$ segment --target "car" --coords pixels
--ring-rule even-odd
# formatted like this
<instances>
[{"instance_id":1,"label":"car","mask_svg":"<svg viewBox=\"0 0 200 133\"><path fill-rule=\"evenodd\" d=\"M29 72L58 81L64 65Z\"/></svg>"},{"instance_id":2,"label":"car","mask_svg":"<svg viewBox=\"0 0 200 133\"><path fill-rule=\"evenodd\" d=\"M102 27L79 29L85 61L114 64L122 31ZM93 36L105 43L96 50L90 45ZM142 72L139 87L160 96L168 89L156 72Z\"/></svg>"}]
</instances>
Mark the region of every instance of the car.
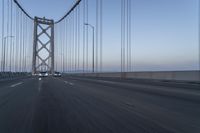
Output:
<instances>
[{"instance_id":1,"label":"car","mask_svg":"<svg viewBox=\"0 0 200 133\"><path fill-rule=\"evenodd\" d=\"M39 75L39 77L48 77L49 76L48 72L40 72Z\"/></svg>"},{"instance_id":2,"label":"car","mask_svg":"<svg viewBox=\"0 0 200 133\"><path fill-rule=\"evenodd\" d=\"M55 72L54 75L54 77L61 77L61 73L59 72Z\"/></svg>"}]
</instances>

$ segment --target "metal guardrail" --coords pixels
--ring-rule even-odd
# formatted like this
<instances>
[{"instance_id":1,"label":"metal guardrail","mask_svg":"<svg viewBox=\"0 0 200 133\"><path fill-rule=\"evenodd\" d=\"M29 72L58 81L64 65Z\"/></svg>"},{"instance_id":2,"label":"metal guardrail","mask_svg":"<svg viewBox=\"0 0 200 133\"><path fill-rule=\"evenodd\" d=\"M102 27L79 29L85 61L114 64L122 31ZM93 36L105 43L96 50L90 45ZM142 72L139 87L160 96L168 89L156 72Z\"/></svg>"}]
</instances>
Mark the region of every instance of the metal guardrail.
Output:
<instances>
[{"instance_id":1,"label":"metal guardrail","mask_svg":"<svg viewBox=\"0 0 200 133\"><path fill-rule=\"evenodd\" d=\"M94 77L111 78L115 78L132 79L145 79L160 80L164 80L179 81L196 82L200 82L200 72L199 70L196 70L192 71L164 71L146 72L122 72L124 73L118 72L114 72L96 73L85 73L79 74L75 73L71 75L83 76Z\"/></svg>"}]
</instances>

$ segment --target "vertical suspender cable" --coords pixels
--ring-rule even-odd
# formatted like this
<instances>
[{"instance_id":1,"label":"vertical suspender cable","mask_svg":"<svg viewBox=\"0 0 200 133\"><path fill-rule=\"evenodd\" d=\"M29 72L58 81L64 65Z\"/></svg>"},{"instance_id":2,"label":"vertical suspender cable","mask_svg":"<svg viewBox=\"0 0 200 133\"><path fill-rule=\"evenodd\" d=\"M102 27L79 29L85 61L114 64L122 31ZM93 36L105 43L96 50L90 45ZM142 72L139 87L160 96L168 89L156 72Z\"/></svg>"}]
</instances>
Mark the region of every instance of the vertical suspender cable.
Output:
<instances>
[{"instance_id":1,"label":"vertical suspender cable","mask_svg":"<svg viewBox=\"0 0 200 133\"><path fill-rule=\"evenodd\" d=\"M62 38L62 33L63 29L62 31L63 27L62 28L63 24L62 26L63 21L60 23L60 69L61 73L63 69L62 66L63 62L62 61L62 52L63 46L62 48L63 44L62 41L63 43Z\"/></svg>"},{"instance_id":2,"label":"vertical suspender cable","mask_svg":"<svg viewBox=\"0 0 200 133\"><path fill-rule=\"evenodd\" d=\"M66 51L65 53L66 47L66 31L65 33L66 29L65 31L66 25L66 19L64 19L63 22L64 23L63 26L63 74L65 71L65 57L66 57L65 55Z\"/></svg>"},{"instance_id":3,"label":"vertical suspender cable","mask_svg":"<svg viewBox=\"0 0 200 133\"><path fill-rule=\"evenodd\" d=\"M86 0L83 0L83 73L85 73L85 4Z\"/></svg>"},{"instance_id":4,"label":"vertical suspender cable","mask_svg":"<svg viewBox=\"0 0 200 133\"><path fill-rule=\"evenodd\" d=\"M56 58L57 61L57 65L56 63L57 67L57 71L59 71L59 61L60 63L59 56L59 38L60 40L59 35L59 31L58 33L59 29L59 23L57 26L57 60Z\"/></svg>"},{"instance_id":5,"label":"vertical suspender cable","mask_svg":"<svg viewBox=\"0 0 200 133\"><path fill-rule=\"evenodd\" d=\"M29 64L30 60L29 57L29 53L33 53L30 51L31 44L30 46L31 43L30 42L30 36L31 36L29 31L28 33L28 29L31 29L29 21L29 19L27 19L27 25L26 30L27 36L26 49L26 56L27 54L26 61L26 72L30 72L29 68Z\"/></svg>"},{"instance_id":6,"label":"vertical suspender cable","mask_svg":"<svg viewBox=\"0 0 200 133\"><path fill-rule=\"evenodd\" d=\"M89 49L88 43L89 39L88 41L88 33L89 35L88 30L89 30L88 26L84 27L86 28L86 69L88 73L89 61L88 57L89 59L88 47ZM86 8L85 10L86 16L85 15L86 19L85 21L87 22L84 22L88 24L88 14L89 6L88 8L89 4L88 6L88 0L86 0L86 1L85 5L86 4L85 8Z\"/></svg>"},{"instance_id":7,"label":"vertical suspender cable","mask_svg":"<svg viewBox=\"0 0 200 133\"><path fill-rule=\"evenodd\" d=\"M71 28L71 72L73 72L73 14L71 14L71 24L70 22Z\"/></svg>"},{"instance_id":8,"label":"vertical suspender cable","mask_svg":"<svg viewBox=\"0 0 200 133\"><path fill-rule=\"evenodd\" d=\"M67 71L67 19L65 19L65 74Z\"/></svg>"},{"instance_id":9,"label":"vertical suspender cable","mask_svg":"<svg viewBox=\"0 0 200 133\"><path fill-rule=\"evenodd\" d=\"M65 68L65 18L63 21L63 36L62 34L63 39L62 37L63 43L63 51L62 49L63 57L63 70L62 70L64 74Z\"/></svg>"},{"instance_id":10,"label":"vertical suspender cable","mask_svg":"<svg viewBox=\"0 0 200 133\"><path fill-rule=\"evenodd\" d=\"M75 23L74 19L75 20L74 12L72 12L72 59L73 69L73 73L75 69L75 26L74 21Z\"/></svg>"},{"instance_id":11,"label":"vertical suspender cable","mask_svg":"<svg viewBox=\"0 0 200 133\"><path fill-rule=\"evenodd\" d=\"M132 15L131 11L132 13L131 6L132 8L131 4L132 6L131 0L129 0L129 5L128 3L129 7L129 65L130 63L129 71L132 71L132 43L131 39L132 33L132 24L131 26L132 19Z\"/></svg>"},{"instance_id":12,"label":"vertical suspender cable","mask_svg":"<svg viewBox=\"0 0 200 133\"><path fill-rule=\"evenodd\" d=\"M78 69L78 7L76 10L76 73Z\"/></svg>"},{"instance_id":13,"label":"vertical suspender cable","mask_svg":"<svg viewBox=\"0 0 200 133\"><path fill-rule=\"evenodd\" d=\"M78 71L80 68L80 4L78 7Z\"/></svg>"},{"instance_id":14,"label":"vertical suspender cable","mask_svg":"<svg viewBox=\"0 0 200 133\"><path fill-rule=\"evenodd\" d=\"M71 22L72 24L72 18L70 14L69 19L69 70L71 73L72 69L72 53L71 55L72 51L71 47L72 45L72 27Z\"/></svg>"},{"instance_id":15,"label":"vertical suspender cable","mask_svg":"<svg viewBox=\"0 0 200 133\"><path fill-rule=\"evenodd\" d=\"M74 21L73 25L74 29L74 33L73 36L74 34L73 40L74 38L74 72L76 72L76 11L75 10L73 11L74 17Z\"/></svg>"},{"instance_id":16,"label":"vertical suspender cable","mask_svg":"<svg viewBox=\"0 0 200 133\"><path fill-rule=\"evenodd\" d=\"M96 0L96 51L95 49L96 53L96 64L95 62L96 66L95 69L96 67L96 72L98 72L98 51L99 37L99 0Z\"/></svg>"},{"instance_id":17,"label":"vertical suspender cable","mask_svg":"<svg viewBox=\"0 0 200 133\"><path fill-rule=\"evenodd\" d=\"M66 41L66 35L65 31L66 25L66 19L64 19L63 22L63 39L62 37L63 41L63 74L65 71L65 57L66 57L65 55L66 51L65 53L66 44L65 39Z\"/></svg>"},{"instance_id":18,"label":"vertical suspender cable","mask_svg":"<svg viewBox=\"0 0 200 133\"><path fill-rule=\"evenodd\" d=\"M16 25L15 27L16 17L15 7L13 4L13 10L12 8L13 12L13 35L15 36L13 44L13 58L12 56L13 62L12 60L13 64L13 71L16 72L16 62L15 64L16 60L16 55L15 57L16 53L15 55L16 51Z\"/></svg>"},{"instance_id":19,"label":"vertical suspender cable","mask_svg":"<svg viewBox=\"0 0 200 133\"><path fill-rule=\"evenodd\" d=\"M54 55L55 53L55 71L57 71L57 63L58 65L57 60L58 62L57 53L57 46L58 48L57 44L58 46L57 39L57 23L55 26L55 48L54 46L55 50L53 51L55 51Z\"/></svg>"},{"instance_id":20,"label":"vertical suspender cable","mask_svg":"<svg viewBox=\"0 0 200 133\"><path fill-rule=\"evenodd\" d=\"M74 10L74 22L75 20L74 25L74 32L75 32L74 34L75 38L74 36L75 41L74 39L75 53L75 71L76 73L77 65L77 12L78 11Z\"/></svg>"},{"instance_id":21,"label":"vertical suspender cable","mask_svg":"<svg viewBox=\"0 0 200 133\"><path fill-rule=\"evenodd\" d=\"M57 28L56 33L56 70L57 72L59 68L58 63L59 65L59 56L58 58L59 54L59 41L58 43L59 39L59 32L58 34L59 27L57 23L56 30Z\"/></svg>"},{"instance_id":22,"label":"vertical suspender cable","mask_svg":"<svg viewBox=\"0 0 200 133\"><path fill-rule=\"evenodd\" d=\"M66 25L67 39L66 38L67 44L66 42L67 46L67 50L66 48L67 54L67 72L69 72L69 18L65 18L67 19Z\"/></svg>"},{"instance_id":23,"label":"vertical suspender cable","mask_svg":"<svg viewBox=\"0 0 200 133\"><path fill-rule=\"evenodd\" d=\"M22 69L22 73L24 70L24 14L22 14L22 32L21 36L22 34L21 40L22 38L22 58L21 56L22 60L21 59L22 62L22 67L21 65Z\"/></svg>"},{"instance_id":24,"label":"vertical suspender cable","mask_svg":"<svg viewBox=\"0 0 200 133\"><path fill-rule=\"evenodd\" d=\"M62 21L59 26L60 27L59 30L60 36L59 34L60 38L59 41L60 47L59 45L60 50L59 55L60 53L60 70L62 73Z\"/></svg>"},{"instance_id":25,"label":"vertical suspender cable","mask_svg":"<svg viewBox=\"0 0 200 133\"><path fill-rule=\"evenodd\" d=\"M125 47L124 49L125 41L124 43L125 39L124 36L125 38L125 25L124 21L125 17L125 10L124 12L125 8L124 6L125 6L124 0L123 0L123 4L122 7L123 5L122 11L123 9L122 19L122 23L123 21L122 26L122 30L123 28L122 33L122 48L123 52L121 53L123 53L122 57L123 55L122 61L123 61L122 65L123 63L122 69L123 67L123 72L126 70L124 69L125 65L124 62L125 64Z\"/></svg>"},{"instance_id":26,"label":"vertical suspender cable","mask_svg":"<svg viewBox=\"0 0 200 133\"><path fill-rule=\"evenodd\" d=\"M65 40L66 38L65 43L65 47L66 45L65 50L66 54L64 55L66 55L65 60L65 72L69 71L68 70L68 34L67 30L68 32L68 27L67 22L68 24L68 20L66 17L66 20L65 25L66 23L65 30Z\"/></svg>"},{"instance_id":27,"label":"vertical suspender cable","mask_svg":"<svg viewBox=\"0 0 200 133\"><path fill-rule=\"evenodd\" d=\"M72 40L71 42L72 38L72 33L71 35L72 31L71 33L72 29L71 24L72 19L71 21L71 14L69 17L69 51L68 49L69 53L69 72L71 72L71 46L72 42L71 44Z\"/></svg>"},{"instance_id":28,"label":"vertical suspender cable","mask_svg":"<svg viewBox=\"0 0 200 133\"><path fill-rule=\"evenodd\" d=\"M23 27L22 22L23 22L22 18L23 20L22 15L22 11L20 11L20 72L22 72L22 52L23 54L22 47L22 42L23 44L22 39Z\"/></svg>"},{"instance_id":29,"label":"vertical suspender cable","mask_svg":"<svg viewBox=\"0 0 200 133\"><path fill-rule=\"evenodd\" d=\"M24 72L25 66L25 22L24 13L22 19L23 17L23 28L22 41L22 51L23 49L22 56L22 72Z\"/></svg>"},{"instance_id":30,"label":"vertical suspender cable","mask_svg":"<svg viewBox=\"0 0 200 133\"><path fill-rule=\"evenodd\" d=\"M59 39L59 53L58 51L59 57L59 71L61 71L61 65L62 67L61 62L62 64L61 59L61 40L62 36L61 38L61 34L60 30L61 32L61 27L59 23L59 33L58 31Z\"/></svg>"},{"instance_id":31,"label":"vertical suspender cable","mask_svg":"<svg viewBox=\"0 0 200 133\"><path fill-rule=\"evenodd\" d=\"M122 30L123 28L122 33L123 37L122 38L123 44L122 42L123 53L122 51L123 55L123 60L122 58L123 64L123 68L122 66L123 70L124 73L125 69L125 21L124 23L125 17L125 1L123 0L123 13L122 17L123 25L121 26L123 26Z\"/></svg>"},{"instance_id":32,"label":"vertical suspender cable","mask_svg":"<svg viewBox=\"0 0 200 133\"><path fill-rule=\"evenodd\" d=\"M25 41L25 72L27 72L27 40L28 38L27 33L28 35L27 30L27 16L25 19L25 36L26 34Z\"/></svg>"},{"instance_id":33,"label":"vertical suspender cable","mask_svg":"<svg viewBox=\"0 0 200 133\"><path fill-rule=\"evenodd\" d=\"M14 8L15 10L13 3L12 4L12 12L11 10L12 14L12 29L11 27L12 31L12 34L15 38L13 38L12 47L12 58L11 56L12 60L12 71L15 72L15 41L16 43L15 39L16 39L15 30L16 28L14 24L15 20Z\"/></svg>"},{"instance_id":34,"label":"vertical suspender cable","mask_svg":"<svg viewBox=\"0 0 200 133\"><path fill-rule=\"evenodd\" d=\"M197 2L199 2L198 5L198 11L199 23L198 22L199 26L198 24L199 28L198 33L199 40L198 44L199 42L199 52L198 50L199 54L199 81L200 79L200 1Z\"/></svg>"},{"instance_id":35,"label":"vertical suspender cable","mask_svg":"<svg viewBox=\"0 0 200 133\"><path fill-rule=\"evenodd\" d=\"M24 61L23 57L24 59L24 36L23 38L24 34L24 26L23 21L24 23L23 17L24 17L22 12L21 25L22 26L21 33L21 48L22 52L21 57L21 72L23 72L23 68L24 64L23 59Z\"/></svg>"},{"instance_id":36,"label":"vertical suspender cable","mask_svg":"<svg viewBox=\"0 0 200 133\"><path fill-rule=\"evenodd\" d=\"M198 24L199 28L198 33L199 40L198 44L199 42L199 52L198 50L199 54L199 81L200 79L200 1L198 1L198 11L199 23L198 22L199 26Z\"/></svg>"},{"instance_id":37,"label":"vertical suspender cable","mask_svg":"<svg viewBox=\"0 0 200 133\"><path fill-rule=\"evenodd\" d=\"M125 5L124 0L121 0L121 72L124 72L124 14L125 16L124 12L124 8L125 10L124 5Z\"/></svg>"},{"instance_id":38,"label":"vertical suspender cable","mask_svg":"<svg viewBox=\"0 0 200 133\"><path fill-rule=\"evenodd\" d=\"M27 37L26 28L26 17L24 15L24 37L23 35L24 44L23 42L24 48L24 71L22 72L26 72L26 41Z\"/></svg>"},{"instance_id":39,"label":"vertical suspender cable","mask_svg":"<svg viewBox=\"0 0 200 133\"><path fill-rule=\"evenodd\" d=\"M75 15L75 23L74 21L75 25L75 73L77 70L77 10L74 11Z\"/></svg>"},{"instance_id":40,"label":"vertical suspender cable","mask_svg":"<svg viewBox=\"0 0 200 133\"><path fill-rule=\"evenodd\" d=\"M61 32L62 27L62 23L60 23L59 27L59 31L60 35L58 36L60 36L59 43L60 53L59 51L60 57L60 71L62 71L62 30Z\"/></svg>"},{"instance_id":41,"label":"vertical suspender cable","mask_svg":"<svg viewBox=\"0 0 200 133\"><path fill-rule=\"evenodd\" d=\"M68 72L70 72L70 50L71 52L70 47L70 42L71 44L70 40L71 38L70 35L71 37L70 29L71 31L70 21L70 17L69 15L67 24L68 26Z\"/></svg>"},{"instance_id":42,"label":"vertical suspender cable","mask_svg":"<svg viewBox=\"0 0 200 133\"><path fill-rule=\"evenodd\" d=\"M124 25L123 26L124 31L123 35L124 33L123 39L124 37L123 44L123 57L124 57L123 61L124 67L123 65L124 69L124 72L126 72L126 0L124 0L124 10L123 14L124 12L123 16L124 18L123 19L124 23L123 21Z\"/></svg>"},{"instance_id":43,"label":"vertical suspender cable","mask_svg":"<svg viewBox=\"0 0 200 133\"><path fill-rule=\"evenodd\" d=\"M62 41L61 39L62 43L62 72L64 72L64 21L62 21L62 30L61 28L62 32Z\"/></svg>"},{"instance_id":44,"label":"vertical suspender cable","mask_svg":"<svg viewBox=\"0 0 200 133\"><path fill-rule=\"evenodd\" d=\"M59 36L58 29L59 31L59 26L57 23L56 30L57 28L56 33L56 38L57 36L56 41L57 39L56 46L56 71L60 70L59 69L59 48L58 50L59 46Z\"/></svg>"},{"instance_id":45,"label":"vertical suspender cable","mask_svg":"<svg viewBox=\"0 0 200 133\"><path fill-rule=\"evenodd\" d=\"M6 43L5 42L6 46L5 44L6 50L6 54L5 61L6 63L5 64L6 68L5 66L7 72L8 70L8 64L9 66L8 62L9 58L8 56L9 56L8 52L9 48L8 46L9 42L9 37L8 39L9 33L9 23L10 19L9 15L11 14L9 14L10 8L9 10L10 6L9 0L7 0L7 35L5 39Z\"/></svg>"},{"instance_id":46,"label":"vertical suspender cable","mask_svg":"<svg viewBox=\"0 0 200 133\"><path fill-rule=\"evenodd\" d=\"M67 65L66 71L69 72L69 27L68 22L69 24L69 18L66 18L66 38L67 36L66 41L66 53L67 51L66 55L67 53L66 62L66 67Z\"/></svg>"},{"instance_id":47,"label":"vertical suspender cable","mask_svg":"<svg viewBox=\"0 0 200 133\"><path fill-rule=\"evenodd\" d=\"M57 43L56 40L57 42L56 36L55 34L54 36L54 57L55 61L54 64L55 62L54 69L56 72L56 62L57 64L56 59L57 61L56 57L56 53L57 45L56 47ZM54 26L54 33L56 34L56 23Z\"/></svg>"},{"instance_id":48,"label":"vertical suspender cable","mask_svg":"<svg viewBox=\"0 0 200 133\"><path fill-rule=\"evenodd\" d=\"M126 52L127 56L126 59L127 57L127 64L126 62L127 66L127 72L129 72L129 4L128 6L129 2L128 1L130 0L126 0L126 29L127 27L126 32L126 38L127 40L126 41L127 45L126 50L127 54Z\"/></svg>"},{"instance_id":49,"label":"vertical suspender cable","mask_svg":"<svg viewBox=\"0 0 200 133\"><path fill-rule=\"evenodd\" d=\"M18 64L19 62L19 72L21 72L21 52L22 54L21 49L21 29L22 31L21 22L21 12L19 9L19 20L18 25L19 23L18 27L19 25L19 41L18 45L19 51L18 53L19 57Z\"/></svg>"},{"instance_id":50,"label":"vertical suspender cable","mask_svg":"<svg viewBox=\"0 0 200 133\"><path fill-rule=\"evenodd\" d=\"M63 61L62 59L63 65L62 63L63 66L63 70L62 71L64 74L64 59L65 55L64 57L65 51L64 53L65 47L64 43L65 45L65 20L63 20L63 29L62 27L63 32L62 36L63 38L62 39L63 43L63 47L62 51Z\"/></svg>"},{"instance_id":51,"label":"vertical suspender cable","mask_svg":"<svg viewBox=\"0 0 200 133\"><path fill-rule=\"evenodd\" d=\"M19 38L18 40L19 36L19 25L18 27L19 23L18 25L19 14L18 9L15 5L16 9L16 23L15 21L16 29L16 38L15 36L16 40L16 48L15 46L16 50L16 56L15 54L16 61L15 59L16 63L15 61L16 69L17 73L19 71L18 68L18 56L19 58L18 53L19 53L18 50L18 46L19 42L18 44Z\"/></svg>"},{"instance_id":52,"label":"vertical suspender cable","mask_svg":"<svg viewBox=\"0 0 200 133\"><path fill-rule=\"evenodd\" d=\"M123 58L123 53L122 55L123 52L122 48L123 40L122 42L123 34L122 36L123 26L123 21L122 17L123 11L123 0L121 0L121 74L123 70L122 66L124 65L122 65L123 61L122 62Z\"/></svg>"},{"instance_id":53,"label":"vertical suspender cable","mask_svg":"<svg viewBox=\"0 0 200 133\"><path fill-rule=\"evenodd\" d=\"M61 71L64 72L64 69L63 64L64 64L63 60L64 56L63 57L64 52L63 54L64 46L63 48L64 44L63 40L64 42L63 36L63 32L64 34L63 29L64 29L63 25L64 21L62 21L61 26L62 27L61 30L61 65L62 65L61 69L62 67Z\"/></svg>"},{"instance_id":54,"label":"vertical suspender cable","mask_svg":"<svg viewBox=\"0 0 200 133\"><path fill-rule=\"evenodd\" d=\"M68 65L68 72L70 72L70 15L67 19L67 23L68 31L67 29L68 37L67 43L68 41L67 45L68 51L67 49L68 54L68 58L67 63L68 61L67 65L68 63L67 67Z\"/></svg>"},{"instance_id":55,"label":"vertical suspender cable","mask_svg":"<svg viewBox=\"0 0 200 133\"><path fill-rule=\"evenodd\" d=\"M9 53L8 51L9 57L9 63L8 68L9 66L9 72L13 71L10 69L12 69L11 64L12 50L12 45L13 37L10 38L9 49ZM12 1L9 1L10 5L9 14L10 20L9 25L10 29L9 27L10 32L9 30L9 35L12 36Z\"/></svg>"},{"instance_id":56,"label":"vertical suspender cable","mask_svg":"<svg viewBox=\"0 0 200 133\"><path fill-rule=\"evenodd\" d=\"M70 36L69 31L69 18L67 18L66 31L67 29L66 33L67 31L67 72L69 72L69 43L70 45L69 41L69 37L70 39L69 34Z\"/></svg>"},{"instance_id":57,"label":"vertical suspender cable","mask_svg":"<svg viewBox=\"0 0 200 133\"><path fill-rule=\"evenodd\" d=\"M2 0L2 42L1 49L2 47L2 51L1 55L2 53L1 58L1 72L5 71L3 70L4 58L4 51L5 53L4 48L4 18L5 20L4 15L4 0Z\"/></svg>"},{"instance_id":58,"label":"vertical suspender cable","mask_svg":"<svg viewBox=\"0 0 200 133\"><path fill-rule=\"evenodd\" d=\"M102 72L103 60L102 61L103 57L102 58L103 54L102 51L103 53L103 43L102 45L103 41L103 19L102 21L103 17L103 2L102 1L104 0L100 0L100 72Z\"/></svg>"},{"instance_id":59,"label":"vertical suspender cable","mask_svg":"<svg viewBox=\"0 0 200 133\"><path fill-rule=\"evenodd\" d=\"M126 70L126 66L125 68L126 64L126 44L125 46L126 42L125 43L126 39L125 37L126 35L126 29L125 28L126 24L126 20L125 22L126 16L125 18L126 12L125 13L126 9L126 5L125 0L124 0L123 9L123 72L127 71Z\"/></svg>"}]
</instances>

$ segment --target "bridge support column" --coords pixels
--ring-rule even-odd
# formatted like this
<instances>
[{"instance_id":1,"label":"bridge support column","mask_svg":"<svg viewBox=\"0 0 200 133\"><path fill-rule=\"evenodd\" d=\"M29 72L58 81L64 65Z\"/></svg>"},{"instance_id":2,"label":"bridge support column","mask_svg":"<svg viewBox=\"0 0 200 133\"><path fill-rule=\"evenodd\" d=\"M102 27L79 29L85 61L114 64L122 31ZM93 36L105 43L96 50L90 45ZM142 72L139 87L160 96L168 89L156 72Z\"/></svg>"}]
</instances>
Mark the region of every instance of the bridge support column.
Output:
<instances>
[{"instance_id":1,"label":"bridge support column","mask_svg":"<svg viewBox=\"0 0 200 133\"><path fill-rule=\"evenodd\" d=\"M33 51L32 70L32 74L36 74L40 72L41 71L46 71L51 74L55 73L54 72L54 21L48 19L35 17L34 22L34 32L33 47ZM46 55L48 56L45 56Z\"/></svg>"}]
</instances>

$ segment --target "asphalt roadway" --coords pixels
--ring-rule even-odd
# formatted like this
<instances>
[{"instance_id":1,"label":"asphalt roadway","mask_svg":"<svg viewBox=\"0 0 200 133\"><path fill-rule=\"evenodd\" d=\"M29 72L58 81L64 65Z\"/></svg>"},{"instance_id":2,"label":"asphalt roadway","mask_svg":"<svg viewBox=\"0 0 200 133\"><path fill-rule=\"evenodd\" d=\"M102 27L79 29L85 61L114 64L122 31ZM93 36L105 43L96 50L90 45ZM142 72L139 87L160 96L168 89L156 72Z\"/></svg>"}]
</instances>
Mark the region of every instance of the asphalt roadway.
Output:
<instances>
[{"instance_id":1,"label":"asphalt roadway","mask_svg":"<svg viewBox=\"0 0 200 133\"><path fill-rule=\"evenodd\" d=\"M0 133L200 133L200 85L193 83L174 83L158 81L149 81L109 79L74 77L49 77L40 79L37 77L33 77L25 79L0 82Z\"/></svg>"}]
</instances>

